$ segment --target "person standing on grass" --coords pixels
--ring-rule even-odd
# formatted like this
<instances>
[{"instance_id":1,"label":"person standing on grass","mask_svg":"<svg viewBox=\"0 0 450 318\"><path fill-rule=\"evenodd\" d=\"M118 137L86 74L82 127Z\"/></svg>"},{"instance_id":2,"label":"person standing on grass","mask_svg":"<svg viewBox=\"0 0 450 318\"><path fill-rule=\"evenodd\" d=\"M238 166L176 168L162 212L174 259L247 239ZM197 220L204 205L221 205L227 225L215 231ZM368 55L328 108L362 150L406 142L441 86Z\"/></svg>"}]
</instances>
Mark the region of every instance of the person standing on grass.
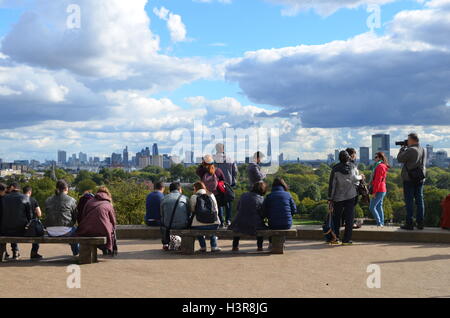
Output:
<instances>
[{"instance_id":1,"label":"person standing on grass","mask_svg":"<svg viewBox=\"0 0 450 318\"><path fill-rule=\"evenodd\" d=\"M77 222L78 213L76 200L68 195L69 187L65 180L59 180L56 185L55 194L47 199L45 203L46 213L45 225L47 229L47 232L50 237L69 237L74 236L77 229L75 226ZM73 256L77 256L79 253L79 244L75 243L70 244Z\"/></svg>"},{"instance_id":2,"label":"person standing on grass","mask_svg":"<svg viewBox=\"0 0 450 318\"><path fill-rule=\"evenodd\" d=\"M339 153L339 163L333 167L330 175L328 193L329 201L333 208L333 230L337 237L337 240L332 243L335 244L339 244L339 234L343 218L345 221L345 233L342 242L343 245L352 245L352 234L355 215L355 208L357 201L358 194L355 184L364 178L358 173L358 171L355 166L351 161L351 157L346 150Z\"/></svg>"},{"instance_id":3,"label":"person standing on grass","mask_svg":"<svg viewBox=\"0 0 450 318\"><path fill-rule=\"evenodd\" d=\"M145 221L144 219L146 225L152 227L157 227L161 226L161 216L160 211L161 203L164 198L164 186L163 182L158 182L154 184L154 191L149 194L146 199L146 210Z\"/></svg>"},{"instance_id":4,"label":"person standing on grass","mask_svg":"<svg viewBox=\"0 0 450 318\"><path fill-rule=\"evenodd\" d=\"M267 227L264 221L263 211L264 197L267 191L267 184L261 181L254 184L252 191L243 194L240 199L237 206L237 213L229 228L236 233L245 234L255 236L258 230L265 230ZM233 251L239 251L239 247L240 237L236 235L233 239ZM257 251L263 251L263 247L264 237L257 237Z\"/></svg>"},{"instance_id":5,"label":"person standing on grass","mask_svg":"<svg viewBox=\"0 0 450 318\"><path fill-rule=\"evenodd\" d=\"M218 213L218 205L214 195L206 190L206 186L201 182L196 182L194 185L194 193L190 199L190 209L192 216L191 228L201 230L217 230L220 224ZM211 252L220 252L221 250L217 244L217 236L210 236ZM206 252L207 250L205 236L199 236L198 238L201 249L200 252ZM202 216L211 219L210 223L202 219Z\"/></svg>"},{"instance_id":6,"label":"person standing on grass","mask_svg":"<svg viewBox=\"0 0 450 318\"><path fill-rule=\"evenodd\" d=\"M387 160L386 155L382 152L377 152L374 158L375 163L372 174L371 186L373 198L370 202L370 210L377 223L377 227L384 227L384 215L383 202L387 192L386 184L387 172L390 167Z\"/></svg>"}]
</instances>

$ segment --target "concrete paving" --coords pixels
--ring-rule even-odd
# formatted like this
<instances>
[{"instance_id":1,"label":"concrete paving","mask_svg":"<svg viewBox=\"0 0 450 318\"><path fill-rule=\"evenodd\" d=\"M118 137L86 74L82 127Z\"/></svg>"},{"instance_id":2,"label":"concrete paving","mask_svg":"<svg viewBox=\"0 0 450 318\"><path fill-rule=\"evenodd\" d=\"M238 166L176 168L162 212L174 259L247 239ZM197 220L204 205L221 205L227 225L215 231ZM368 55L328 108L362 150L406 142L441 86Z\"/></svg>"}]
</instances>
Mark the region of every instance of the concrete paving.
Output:
<instances>
[{"instance_id":1,"label":"concrete paving","mask_svg":"<svg viewBox=\"0 0 450 318\"><path fill-rule=\"evenodd\" d=\"M211 297L394 297L450 297L450 246L443 244L392 243L357 243L352 246L329 246L317 241L288 241L285 255L272 255L265 253L256 253L254 241L241 241L241 251L237 254L230 253L231 241L218 241L225 252L214 254L186 256L171 252L163 252L158 240L121 240L119 246L120 254L116 259L101 258L100 263L81 266L81 289L68 289L66 282L70 274L66 272L67 266L76 261L69 256L71 247L64 245L42 245L41 252L47 259L38 263L27 260L31 246L25 244L21 245L23 260L0 264L0 297ZM368 288L366 283L368 278L367 267L376 263L381 269L381 288Z\"/></svg>"}]
</instances>

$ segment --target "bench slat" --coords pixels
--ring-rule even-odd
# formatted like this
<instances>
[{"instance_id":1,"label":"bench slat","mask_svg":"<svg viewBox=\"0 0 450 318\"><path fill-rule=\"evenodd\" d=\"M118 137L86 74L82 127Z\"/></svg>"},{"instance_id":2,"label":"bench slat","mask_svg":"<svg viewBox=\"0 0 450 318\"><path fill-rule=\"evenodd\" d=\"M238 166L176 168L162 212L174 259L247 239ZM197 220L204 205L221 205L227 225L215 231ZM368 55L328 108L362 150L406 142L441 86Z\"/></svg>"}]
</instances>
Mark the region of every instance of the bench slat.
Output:
<instances>
[{"instance_id":1,"label":"bench slat","mask_svg":"<svg viewBox=\"0 0 450 318\"><path fill-rule=\"evenodd\" d=\"M94 245L101 245L106 244L106 237L0 237L0 244L11 243L28 243L51 244L67 244L76 243Z\"/></svg>"},{"instance_id":2,"label":"bench slat","mask_svg":"<svg viewBox=\"0 0 450 318\"><path fill-rule=\"evenodd\" d=\"M273 236L292 237L297 237L297 229L283 230L267 230L257 231L257 235L253 236L246 234L242 234L234 232L230 230L223 229L215 230L200 230L196 229L184 230L177 230L173 229L170 234L175 235L188 237L205 236L211 236L213 235L224 238L232 238L238 236L243 238L248 237L254 237L258 236L267 237Z\"/></svg>"}]
</instances>

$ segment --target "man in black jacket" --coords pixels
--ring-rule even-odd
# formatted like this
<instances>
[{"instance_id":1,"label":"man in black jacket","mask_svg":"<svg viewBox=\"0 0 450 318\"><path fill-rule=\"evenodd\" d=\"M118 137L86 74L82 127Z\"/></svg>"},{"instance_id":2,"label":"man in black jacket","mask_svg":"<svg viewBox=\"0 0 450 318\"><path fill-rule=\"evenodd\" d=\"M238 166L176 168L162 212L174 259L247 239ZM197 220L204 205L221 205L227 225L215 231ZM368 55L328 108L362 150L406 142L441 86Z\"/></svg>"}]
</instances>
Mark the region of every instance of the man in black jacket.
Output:
<instances>
[{"instance_id":1,"label":"man in black jacket","mask_svg":"<svg viewBox=\"0 0 450 318\"><path fill-rule=\"evenodd\" d=\"M24 236L26 224L33 218L33 213L31 209L30 201L28 197L20 192L20 186L16 183L12 183L9 187L11 192L2 198L2 203L3 209L2 214L1 231L2 235L7 236L19 237ZM17 244L11 244L13 255L13 259L20 259L19 249ZM34 245L31 254L31 259L36 259L40 258L35 249Z\"/></svg>"}]
</instances>

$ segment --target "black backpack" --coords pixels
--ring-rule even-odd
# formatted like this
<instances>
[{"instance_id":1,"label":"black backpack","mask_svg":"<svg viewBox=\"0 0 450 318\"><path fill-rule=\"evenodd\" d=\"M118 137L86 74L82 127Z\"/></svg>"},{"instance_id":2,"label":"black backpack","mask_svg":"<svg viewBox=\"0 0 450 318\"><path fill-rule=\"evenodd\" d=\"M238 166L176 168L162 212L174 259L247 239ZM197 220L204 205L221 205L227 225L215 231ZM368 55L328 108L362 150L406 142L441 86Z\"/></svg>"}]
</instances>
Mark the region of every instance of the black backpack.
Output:
<instances>
[{"instance_id":1,"label":"black backpack","mask_svg":"<svg viewBox=\"0 0 450 318\"><path fill-rule=\"evenodd\" d=\"M197 196L197 200L195 208L194 215L192 216L196 217L199 222L208 224L215 223L217 219L217 212L214 211L212 198L208 195L207 194L204 194Z\"/></svg>"},{"instance_id":2,"label":"black backpack","mask_svg":"<svg viewBox=\"0 0 450 318\"><path fill-rule=\"evenodd\" d=\"M229 203L233 202L235 199L235 194L233 189L229 184L225 183L224 184L225 192L220 192L220 190L216 196L217 201L219 206L221 207L225 206Z\"/></svg>"}]
</instances>

